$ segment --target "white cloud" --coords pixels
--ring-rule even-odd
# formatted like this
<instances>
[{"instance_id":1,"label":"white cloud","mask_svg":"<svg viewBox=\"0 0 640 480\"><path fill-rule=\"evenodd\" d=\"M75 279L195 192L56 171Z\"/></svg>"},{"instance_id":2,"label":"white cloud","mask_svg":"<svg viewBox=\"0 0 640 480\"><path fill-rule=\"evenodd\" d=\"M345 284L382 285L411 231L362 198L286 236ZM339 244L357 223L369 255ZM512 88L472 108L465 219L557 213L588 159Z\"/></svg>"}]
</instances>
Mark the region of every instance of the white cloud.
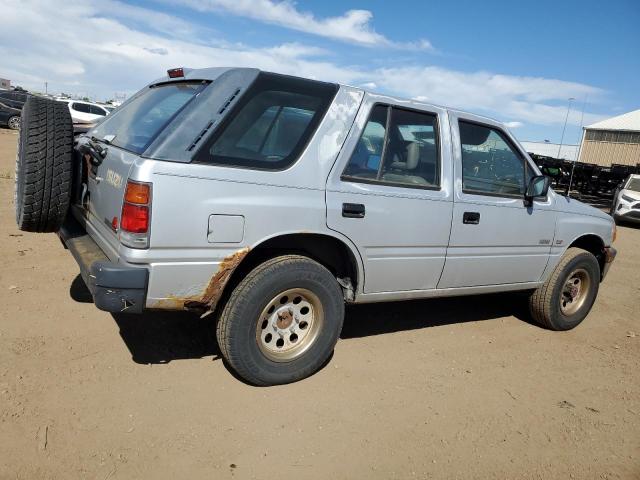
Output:
<instances>
[{"instance_id":1,"label":"white cloud","mask_svg":"<svg viewBox=\"0 0 640 480\"><path fill-rule=\"evenodd\" d=\"M582 98L586 95L593 99L602 96L604 92L600 89L580 83L544 78L502 75L485 72L464 72L432 66L410 66L412 67L386 68L377 70L375 80L378 85L393 92L401 92L420 101L436 103L466 110L498 113L501 118L509 117L528 122L547 125L562 123L567 110L566 99L570 97ZM579 114L574 109L574 113L569 119L571 123L579 123ZM585 114L585 122L590 120L590 114Z\"/></svg>"},{"instance_id":2,"label":"white cloud","mask_svg":"<svg viewBox=\"0 0 640 480\"><path fill-rule=\"evenodd\" d=\"M349 10L340 16L323 18L316 18L312 13L300 11L292 1L260 0L164 0L173 3L181 4L202 12L211 11L221 11L275 25L324 37L365 46L381 46L401 49L434 51L434 47L428 40L422 39L412 42L395 42L376 32L371 25L373 14L368 10Z\"/></svg>"},{"instance_id":3,"label":"white cloud","mask_svg":"<svg viewBox=\"0 0 640 480\"><path fill-rule=\"evenodd\" d=\"M186 32L193 28L190 24L177 20L174 28L172 17L154 17L156 13L136 6L131 13L138 23L161 21L164 29L174 31L171 35L158 32L157 24L152 33L122 20L122 13L111 15L105 5L118 6L97 0L68 0L62 4L53 5L46 0L32 1L5 0L3 7L3 27L0 31L0 56L3 60L0 75L28 88L43 90L46 80L50 91L95 95L102 99L109 98L115 91L132 93L173 67L248 66L276 72L350 84L401 96L476 112L510 121L513 129L517 123L531 125L561 125L567 113L567 97L596 99L604 93L600 89L584 84L553 79L505 75L486 72L464 72L433 66L416 65L403 67L368 69L363 67L340 65L323 49L296 43L288 43L257 48L217 40L207 44L195 43L186 36L172 36L177 31ZM579 108L574 104L568 123L578 125L580 120ZM603 117L586 112L584 116L584 124L592 123Z\"/></svg>"},{"instance_id":4,"label":"white cloud","mask_svg":"<svg viewBox=\"0 0 640 480\"><path fill-rule=\"evenodd\" d=\"M506 126L511 129L514 129L522 127L524 125L522 122L516 121L507 121L509 122L505 122L505 126Z\"/></svg>"}]
</instances>

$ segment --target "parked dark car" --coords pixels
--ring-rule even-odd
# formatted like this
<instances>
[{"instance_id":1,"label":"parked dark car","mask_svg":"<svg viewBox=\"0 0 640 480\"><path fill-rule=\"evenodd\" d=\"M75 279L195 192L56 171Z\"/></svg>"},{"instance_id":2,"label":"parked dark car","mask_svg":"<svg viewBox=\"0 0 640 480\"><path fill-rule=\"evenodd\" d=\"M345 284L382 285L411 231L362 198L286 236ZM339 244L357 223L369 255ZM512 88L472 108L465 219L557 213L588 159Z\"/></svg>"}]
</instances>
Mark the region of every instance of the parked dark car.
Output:
<instances>
[{"instance_id":1,"label":"parked dark car","mask_svg":"<svg viewBox=\"0 0 640 480\"><path fill-rule=\"evenodd\" d=\"M20 126L21 111L29 95L26 91L9 90L11 91L0 91L0 126L5 126L14 130L18 130Z\"/></svg>"}]
</instances>

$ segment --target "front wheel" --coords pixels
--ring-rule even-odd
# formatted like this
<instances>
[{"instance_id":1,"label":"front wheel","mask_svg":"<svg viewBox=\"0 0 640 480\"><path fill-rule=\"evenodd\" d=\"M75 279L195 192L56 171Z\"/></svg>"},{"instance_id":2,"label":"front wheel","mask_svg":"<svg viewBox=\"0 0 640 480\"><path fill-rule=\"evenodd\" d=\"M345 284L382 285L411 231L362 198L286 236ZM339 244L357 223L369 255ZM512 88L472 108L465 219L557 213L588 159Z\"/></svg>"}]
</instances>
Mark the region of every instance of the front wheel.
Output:
<instances>
[{"instance_id":1,"label":"front wheel","mask_svg":"<svg viewBox=\"0 0 640 480\"><path fill-rule=\"evenodd\" d=\"M530 311L535 321L544 327L554 330L569 330L579 325L589 312L596 298L598 292L600 279L600 268L597 260L593 254L582 249L571 247L565 253L547 281L532 294L529 301Z\"/></svg>"},{"instance_id":2,"label":"front wheel","mask_svg":"<svg viewBox=\"0 0 640 480\"><path fill-rule=\"evenodd\" d=\"M316 372L329 358L341 332L344 315L344 302L341 289L333 275L325 267L306 257L295 255L287 255L274 258L256 267L235 288L223 309L217 328L218 343L225 360L238 375L251 384L263 386L290 383L304 378Z\"/></svg>"}]
</instances>

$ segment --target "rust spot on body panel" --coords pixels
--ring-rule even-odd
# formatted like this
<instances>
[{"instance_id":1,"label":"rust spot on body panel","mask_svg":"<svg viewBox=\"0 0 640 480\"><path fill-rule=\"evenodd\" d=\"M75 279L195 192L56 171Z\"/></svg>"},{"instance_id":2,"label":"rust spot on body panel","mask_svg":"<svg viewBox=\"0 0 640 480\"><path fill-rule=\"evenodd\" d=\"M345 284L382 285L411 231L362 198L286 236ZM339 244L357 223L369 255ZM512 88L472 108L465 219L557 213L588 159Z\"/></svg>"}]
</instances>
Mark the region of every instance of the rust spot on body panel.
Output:
<instances>
[{"instance_id":1,"label":"rust spot on body panel","mask_svg":"<svg viewBox=\"0 0 640 480\"><path fill-rule=\"evenodd\" d=\"M207 314L214 310L220 298L229 279L234 271L250 251L249 247L245 247L223 259L219 266L217 271L212 277L201 295L184 297L169 295L168 297L156 302L151 308L170 310L195 309L202 311Z\"/></svg>"}]
</instances>

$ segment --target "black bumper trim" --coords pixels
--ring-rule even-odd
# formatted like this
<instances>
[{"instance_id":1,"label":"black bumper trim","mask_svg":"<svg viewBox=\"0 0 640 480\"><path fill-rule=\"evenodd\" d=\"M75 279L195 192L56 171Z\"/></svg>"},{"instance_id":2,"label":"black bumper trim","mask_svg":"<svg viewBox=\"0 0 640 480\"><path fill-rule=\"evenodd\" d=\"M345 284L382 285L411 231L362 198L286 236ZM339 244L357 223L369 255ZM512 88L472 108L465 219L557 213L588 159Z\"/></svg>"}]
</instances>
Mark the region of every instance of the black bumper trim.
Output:
<instances>
[{"instance_id":1,"label":"black bumper trim","mask_svg":"<svg viewBox=\"0 0 640 480\"><path fill-rule=\"evenodd\" d=\"M83 279L93 297L96 307L104 311L113 312L142 313L145 304L148 278L148 270L143 267L137 267L125 266L115 262L111 262L105 254L96 243L87 233L82 225L69 215L58 233L63 243L69 250L80 267L80 272Z\"/></svg>"}]
</instances>

